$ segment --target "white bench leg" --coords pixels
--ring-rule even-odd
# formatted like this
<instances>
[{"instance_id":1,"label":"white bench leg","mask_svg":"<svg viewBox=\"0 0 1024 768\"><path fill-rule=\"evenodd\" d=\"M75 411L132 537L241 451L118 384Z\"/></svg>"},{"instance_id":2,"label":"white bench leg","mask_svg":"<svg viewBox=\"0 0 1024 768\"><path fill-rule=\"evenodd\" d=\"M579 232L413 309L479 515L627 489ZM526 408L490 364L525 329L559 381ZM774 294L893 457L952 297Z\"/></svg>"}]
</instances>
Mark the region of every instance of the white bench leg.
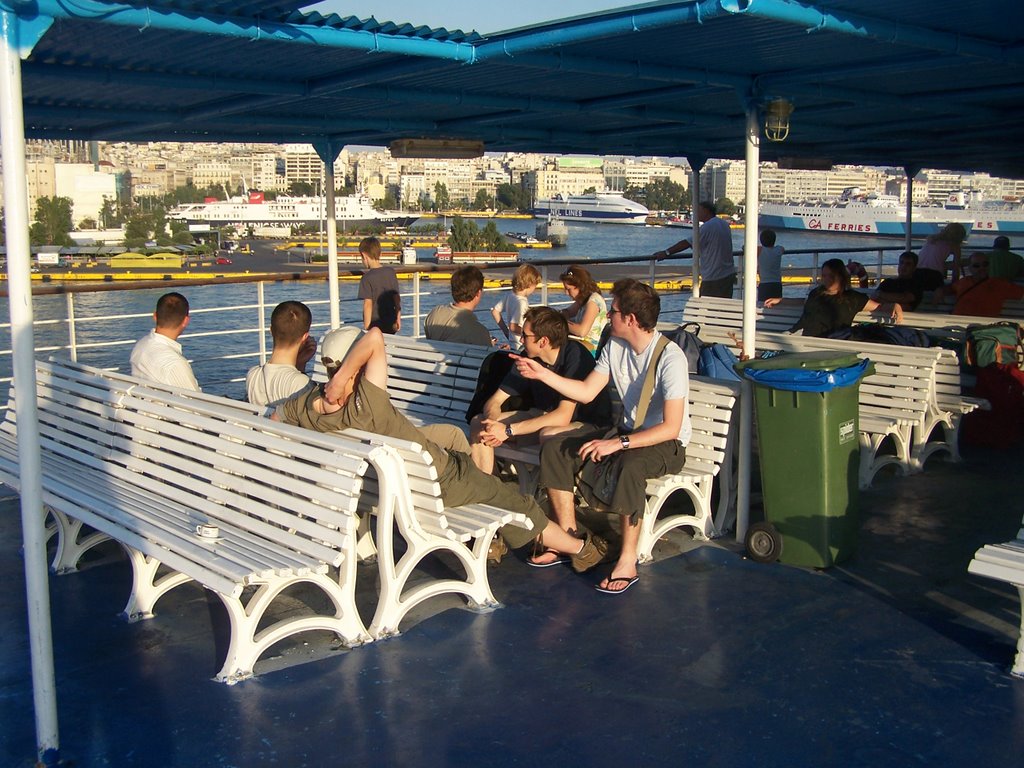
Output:
<instances>
[{"instance_id":1,"label":"white bench leg","mask_svg":"<svg viewBox=\"0 0 1024 768\"><path fill-rule=\"evenodd\" d=\"M924 463L932 454L942 451L949 452L948 460L954 462L962 461L958 445L959 437L959 428L962 421L962 414L952 413L944 413L940 415L932 415L926 418L923 426L915 432L912 452L913 460L918 467L923 469ZM928 440L936 428L942 431L942 440Z\"/></svg>"},{"instance_id":2,"label":"white bench leg","mask_svg":"<svg viewBox=\"0 0 1024 768\"><path fill-rule=\"evenodd\" d=\"M657 541L673 529L688 526L694 528L694 539L705 540L711 538L715 532L710 505L713 476L710 475L698 482L688 480L676 482L669 481L654 495L649 495L640 522L640 534L638 544L638 562L647 563L653 560L653 548ZM694 504L694 514L679 514L659 519L658 515L662 507L673 493L679 490L684 491Z\"/></svg>"},{"instance_id":3,"label":"white bench leg","mask_svg":"<svg viewBox=\"0 0 1024 768\"><path fill-rule=\"evenodd\" d=\"M905 476L914 471L909 440L911 432L910 427L897 427L896 430L884 433L876 433L861 431L859 435L860 450L858 484L861 491L870 487L874 477L882 468L891 464L897 465L901 474ZM891 455L877 453L881 446L891 436L895 449L895 454Z\"/></svg>"},{"instance_id":4,"label":"white bench leg","mask_svg":"<svg viewBox=\"0 0 1024 768\"><path fill-rule=\"evenodd\" d=\"M131 593L124 609L121 614L127 621L132 622L153 617L153 610L158 599L172 589L190 581L190 577L178 572L171 571L158 579L156 578L161 562L126 545L122 544L132 566L133 580Z\"/></svg>"},{"instance_id":5,"label":"white bench leg","mask_svg":"<svg viewBox=\"0 0 1024 768\"><path fill-rule=\"evenodd\" d=\"M343 585L326 574L307 574L300 577L292 576L275 580L263 585L245 602L240 598L217 593L227 609L230 621L230 640L224 664L215 679L230 685L252 676L254 665L265 651L277 642L296 634L313 630L326 630L334 633L349 647L371 641L357 613L354 597L354 582ZM334 606L334 615L314 614L285 619L257 630L270 606L283 591L299 583L313 584L322 590Z\"/></svg>"},{"instance_id":6,"label":"white bench leg","mask_svg":"<svg viewBox=\"0 0 1024 768\"><path fill-rule=\"evenodd\" d=\"M1021 630L1017 644L1017 649L1013 666L1010 673L1015 676L1024 678L1024 586L1017 585L1019 596L1021 600Z\"/></svg>"},{"instance_id":7,"label":"white bench leg","mask_svg":"<svg viewBox=\"0 0 1024 768\"><path fill-rule=\"evenodd\" d=\"M77 571L81 559L86 552L101 543L110 540L108 535L94 530L82 536L83 523L66 515L58 510L47 508L51 522L46 525L47 539L56 535L56 551L51 564L51 569L59 575Z\"/></svg>"}]
</instances>

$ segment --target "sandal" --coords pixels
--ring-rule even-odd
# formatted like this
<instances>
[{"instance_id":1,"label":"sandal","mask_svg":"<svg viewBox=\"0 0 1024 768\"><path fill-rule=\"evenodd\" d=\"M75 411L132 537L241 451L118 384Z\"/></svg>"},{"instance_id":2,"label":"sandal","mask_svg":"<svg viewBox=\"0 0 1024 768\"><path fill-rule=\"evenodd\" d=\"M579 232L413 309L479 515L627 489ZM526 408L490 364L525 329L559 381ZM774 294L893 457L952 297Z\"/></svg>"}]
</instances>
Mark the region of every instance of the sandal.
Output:
<instances>
[{"instance_id":1,"label":"sandal","mask_svg":"<svg viewBox=\"0 0 1024 768\"><path fill-rule=\"evenodd\" d=\"M558 552L543 545L542 536L539 536L534 540L532 553L526 560L527 565L538 568L546 568L568 563L572 560L570 556Z\"/></svg>"}]
</instances>

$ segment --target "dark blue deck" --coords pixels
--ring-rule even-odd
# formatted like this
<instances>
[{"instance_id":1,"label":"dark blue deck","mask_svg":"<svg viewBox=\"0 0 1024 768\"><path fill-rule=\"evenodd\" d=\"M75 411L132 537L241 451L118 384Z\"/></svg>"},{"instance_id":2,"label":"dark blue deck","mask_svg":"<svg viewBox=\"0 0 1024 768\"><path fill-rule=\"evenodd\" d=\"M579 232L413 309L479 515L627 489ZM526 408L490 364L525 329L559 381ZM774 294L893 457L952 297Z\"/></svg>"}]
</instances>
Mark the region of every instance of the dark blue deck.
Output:
<instances>
[{"instance_id":1,"label":"dark blue deck","mask_svg":"<svg viewBox=\"0 0 1024 768\"><path fill-rule=\"evenodd\" d=\"M1019 621L1017 595L1009 586L968 576L965 567L977 546L1016 534L1024 508L1012 483L1024 451L1003 454L971 452L960 466L933 461L924 474L908 478L880 477L862 497L865 525L856 560L825 572L756 564L717 544L688 549L685 535L664 550L675 554L642 569L640 582L624 597L607 597L589 588L595 578L557 569L537 571L512 558L493 571L494 590L506 607L484 616L457 609L424 618L395 639L348 651L331 651L321 637L283 652L286 663L310 653L321 658L267 673L232 687L210 681L222 661L226 624L219 600L190 585L165 597L154 620L127 626L115 616L127 595L130 569L122 561L51 579L62 755L78 766L288 766L560 766L593 765L807 766L1010 765L1024 755L1024 682L1008 675ZM30 766L35 752L17 505L7 501L0 510L0 628L0 765Z\"/></svg>"}]
</instances>

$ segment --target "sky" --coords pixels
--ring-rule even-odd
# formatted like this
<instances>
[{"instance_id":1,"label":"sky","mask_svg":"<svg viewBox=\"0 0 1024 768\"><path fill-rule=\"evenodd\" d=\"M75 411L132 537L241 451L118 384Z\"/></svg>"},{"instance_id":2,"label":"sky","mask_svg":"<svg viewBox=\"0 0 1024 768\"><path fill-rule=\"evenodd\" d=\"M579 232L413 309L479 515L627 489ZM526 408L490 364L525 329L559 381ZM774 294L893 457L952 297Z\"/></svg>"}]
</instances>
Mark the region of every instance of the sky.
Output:
<instances>
[{"instance_id":1,"label":"sky","mask_svg":"<svg viewBox=\"0 0 1024 768\"><path fill-rule=\"evenodd\" d=\"M635 4L636 0L559 0L553 3L549 0L519 0L511 2L502 2L494 0L444 0L428 4L420 0L361 0L357 2L342 0L326 0L303 9L307 11L316 10L323 14L334 12L343 17L355 16L361 19L373 17L378 21L407 22L416 25L490 33Z\"/></svg>"}]
</instances>

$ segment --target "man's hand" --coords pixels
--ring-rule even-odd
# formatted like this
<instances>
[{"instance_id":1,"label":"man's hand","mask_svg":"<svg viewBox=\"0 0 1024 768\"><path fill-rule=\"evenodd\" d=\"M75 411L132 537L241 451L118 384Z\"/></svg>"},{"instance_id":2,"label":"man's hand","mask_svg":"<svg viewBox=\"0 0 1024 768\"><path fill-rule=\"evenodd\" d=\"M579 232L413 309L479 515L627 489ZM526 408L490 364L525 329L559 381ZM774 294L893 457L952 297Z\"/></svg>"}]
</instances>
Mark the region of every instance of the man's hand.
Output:
<instances>
[{"instance_id":1,"label":"man's hand","mask_svg":"<svg viewBox=\"0 0 1024 768\"><path fill-rule=\"evenodd\" d=\"M311 336L307 336L306 340L304 341L297 354L296 367L300 372L304 371L308 363L315 355L317 342L315 337Z\"/></svg>"},{"instance_id":2,"label":"man's hand","mask_svg":"<svg viewBox=\"0 0 1024 768\"><path fill-rule=\"evenodd\" d=\"M527 379L542 380L549 371L549 370L538 362L530 358L521 355L513 354L509 356L513 360L519 374Z\"/></svg>"},{"instance_id":3,"label":"man's hand","mask_svg":"<svg viewBox=\"0 0 1024 768\"><path fill-rule=\"evenodd\" d=\"M507 440L506 431L507 425L500 421L492 419L484 419L481 421L480 440L485 446L496 447L503 444Z\"/></svg>"},{"instance_id":4,"label":"man's hand","mask_svg":"<svg viewBox=\"0 0 1024 768\"><path fill-rule=\"evenodd\" d=\"M580 448L580 455L583 460L590 458L595 462L599 462L604 458L622 450L622 444L619 438L614 438L593 440L586 443Z\"/></svg>"}]
</instances>

